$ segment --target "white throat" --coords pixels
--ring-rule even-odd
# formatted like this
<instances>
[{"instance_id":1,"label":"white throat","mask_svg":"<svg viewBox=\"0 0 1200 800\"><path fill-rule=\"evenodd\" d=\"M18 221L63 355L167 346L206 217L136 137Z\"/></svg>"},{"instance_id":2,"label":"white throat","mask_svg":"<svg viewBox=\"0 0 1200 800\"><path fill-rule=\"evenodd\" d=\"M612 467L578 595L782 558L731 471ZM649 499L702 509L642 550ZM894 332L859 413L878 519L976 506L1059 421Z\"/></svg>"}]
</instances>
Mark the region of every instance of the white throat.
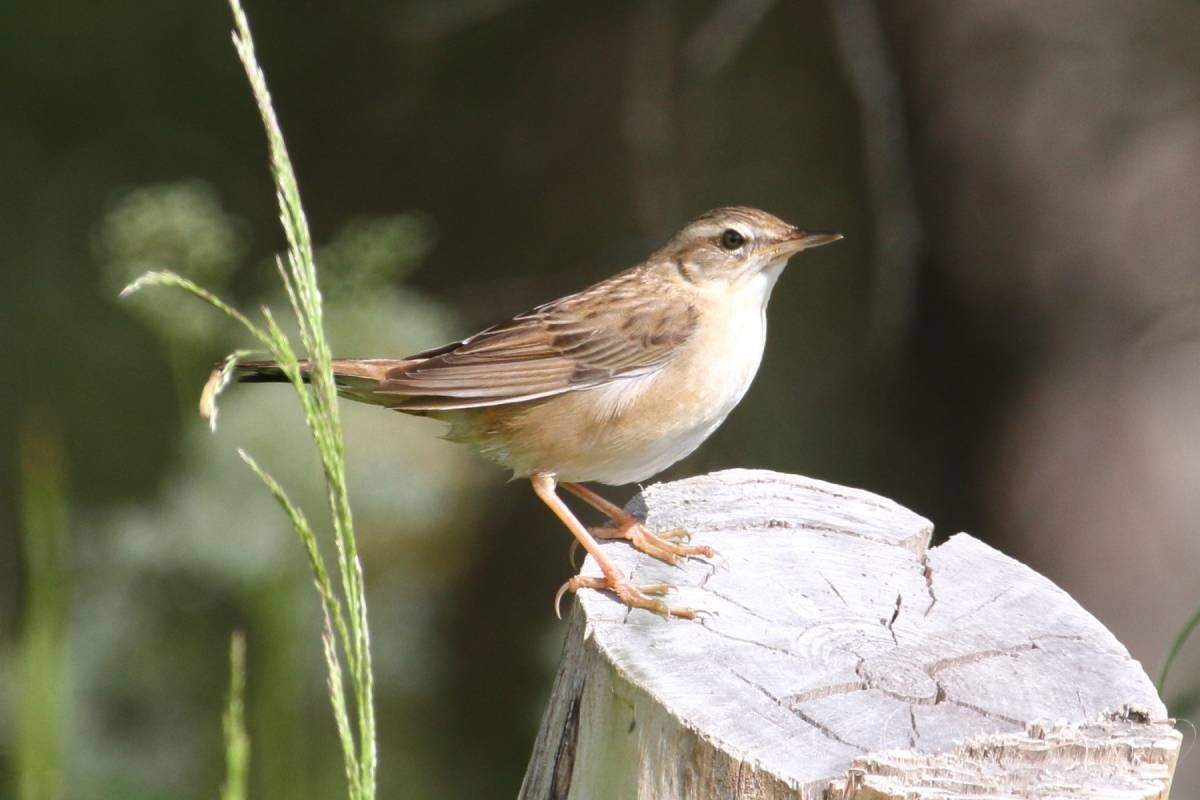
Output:
<instances>
[{"instance_id":1,"label":"white throat","mask_svg":"<svg viewBox=\"0 0 1200 800\"><path fill-rule=\"evenodd\" d=\"M772 291L787 263L787 259L781 259L769 264L752 276L746 283L743 290L750 295L747 299L749 303L756 299L764 315Z\"/></svg>"}]
</instances>

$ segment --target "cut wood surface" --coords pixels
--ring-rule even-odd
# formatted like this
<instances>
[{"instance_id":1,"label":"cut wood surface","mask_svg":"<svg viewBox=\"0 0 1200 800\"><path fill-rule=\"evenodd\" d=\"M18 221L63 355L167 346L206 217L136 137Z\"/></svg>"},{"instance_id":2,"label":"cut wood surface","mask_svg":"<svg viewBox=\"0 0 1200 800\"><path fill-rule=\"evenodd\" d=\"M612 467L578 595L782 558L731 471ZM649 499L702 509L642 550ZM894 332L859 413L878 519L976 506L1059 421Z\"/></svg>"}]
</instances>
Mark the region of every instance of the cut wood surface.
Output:
<instances>
[{"instance_id":1,"label":"cut wood surface","mask_svg":"<svg viewBox=\"0 0 1200 800\"><path fill-rule=\"evenodd\" d=\"M582 591L571 613L563 657L521 792L524 800L668 798L849 798L1166 797L1181 740L1145 672L1108 630L1048 579L963 533L929 549L932 523L883 497L811 479L762 471L732 470L647 488L629 506L653 529L685 528L721 553L716 565L697 559L675 568L644 556L620 541L603 547L635 583L672 583L671 602L702 611L699 621L672 620L622 606L608 593ZM589 558L582 573L601 574Z\"/></svg>"}]
</instances>

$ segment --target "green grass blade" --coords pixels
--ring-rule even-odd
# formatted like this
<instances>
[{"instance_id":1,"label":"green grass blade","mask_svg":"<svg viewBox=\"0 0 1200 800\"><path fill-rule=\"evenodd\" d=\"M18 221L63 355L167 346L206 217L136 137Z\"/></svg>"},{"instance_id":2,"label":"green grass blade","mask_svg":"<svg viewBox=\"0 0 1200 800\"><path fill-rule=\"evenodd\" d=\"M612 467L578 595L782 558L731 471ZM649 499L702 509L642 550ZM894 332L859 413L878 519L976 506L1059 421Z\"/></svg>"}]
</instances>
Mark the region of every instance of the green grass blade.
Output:
<instances>
[{"instance_id":1,"label":"green grass blade","mask_svg":"<svg viewBox=\"0 0 1200 800\"><path fill-rule=\"evenodd\" d=\"M66 667L68 660L68 606L70 594L68 563L66 463L62 446L62 433L52 418L34 415L21 424L19 441L21 553L28 588L21 619L21 634L16 648L12 692L15 732L11 764L16 784L15 796L21 800L35 800L64 796L64 738L67 714Z\"/></svg>"},{"instance_id":2,"label":"green grass blade","mask_svg":"<svg viewBox=\"0 0 1200 800\"><path fill-rule=\"evenodd\" d=\"M1177 633L1170 647L1160 670L1156 683L1156 687L1161 697L1164 690L1166 681L1174 661L1191 635L1200 624L1200 607L1198 607Z\"/></svg>"},{"instance_id":3,"label":"green grass blade","mask_svg":"<svg viewBox=\"0 0 1200 800\"><path fill-rule=\"evenodd\" d=\"M281 222L288 245L285 269L283 259L277 263L308 359L303 371L293 346L268 309L263 309L264 326L257 325L235 308L188 279L171 272L151 272L140 277L122 291L123 296L149 286L174 286L192 293L241 324L267 350L294 387L321 460L332 523L339 587L335 589L312 527L276 481L243 451L241 456L267 486L289 518L308 555L325 618L322 645L327 664L330 699L343 753L352 800L374 800L377 760L372 664L363 571L357 548L347 488L343 438L330 348L324 330L322 302L310 234L295 177L262 70L258 64L247 20L238 0L230 0L235 24L233 40L247 76L266 131L271 171L275 182ZM202 396L201 409L215 427L216 397L230 380L238 362L248 351L237 351L213 372ZM347 682L353 692L353 705L348 704L345 694Z\"/></svg>"},{"instance_id":4,"label":"green grass blade","mask_svg":"<svg viewBox=\"0 0 1200 800\"><path fill-rule=\"evenodd\" d=\"M247 781L250 752L250 744L245 725L245 640L243 634L235 632L230 639L230 688L227 706L223 719L223 729L225 746L226 774L221 793L221 800L247 800Z\"/></svg>"},{"instance_id":5,"label":"green grass blade","mask_svg":"<svg viewBox=\"0 0 1200 800\"><path fill-rule=\"evenodd\" d=\"M266 344L265 333L234 307L228 304L212 293L184 277L169 271L153 271L145 273L121 290L119 297L124 298L151 286L174 286L185 290L203 300L240 323L256 338Z\"/></svg>"},{"instance_id":6,"label":"green grass blade","mask_svg":"<svg viewBox=\"0 0 1200 800\"><path fill-rule=\"evenodd\" d=\"M311 399L306 402L306 416L322 461L333 524L339 575L348 618L349 640L341 642L348 653L349 678L355 694L356 721L358 725L357 780L351 783L366 797L374 797L376 758L372 668L365 594L345 478L344 449L330 349L324 333L322 304L311 240L297 182L263 72L258 63L247 19L238 0L229 0L235 21L233 40L248 79L264 125L282 225L288 245L284 283L297 318L301 339L310 360ZM274 325L268 316L268 324L274 334Z\"/></svg>"}]
</instances>

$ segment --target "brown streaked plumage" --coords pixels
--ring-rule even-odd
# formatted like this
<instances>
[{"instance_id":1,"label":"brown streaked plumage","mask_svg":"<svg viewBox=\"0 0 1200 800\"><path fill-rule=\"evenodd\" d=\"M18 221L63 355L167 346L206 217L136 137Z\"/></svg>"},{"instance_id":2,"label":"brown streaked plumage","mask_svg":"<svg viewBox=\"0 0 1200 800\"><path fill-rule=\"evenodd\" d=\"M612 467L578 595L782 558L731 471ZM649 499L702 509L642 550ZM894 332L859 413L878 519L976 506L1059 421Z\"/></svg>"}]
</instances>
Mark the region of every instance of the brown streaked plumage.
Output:
<instances>
[{"instance_id":1,"label":"brown streaked plumage","mask_svg":"<svg viewBox=\"0 0 1200 800\"><path fill-rule=\"evenodd\" d=\"M772 289L787 260L801 250L838 240L839 234L804 232L757 208L732 207L713 210L695 219L643 263L580 292L546 304L459 341L399 359L340 359L333 366L339 390L347 398L450 422L448 438L473 445L486 456L531 481L534 489L602 567L604 579L573 577L562 589L606 588L628 605L691 618L692 610L669 606L655 596L668 588L630 585L554 491L559 484L608 516L616 526L598 535L628 539L637 548L672 564L680 556L713 556L712 548L675 543L684 533L653 534L627 513L578 484L586 482L621 484L645 480L691 452L714 431L745 394L757 369L765 340L765 310ZM238 380L255 383L285 380L273 361L240 363Z\"/></svg>"}]
</instances>

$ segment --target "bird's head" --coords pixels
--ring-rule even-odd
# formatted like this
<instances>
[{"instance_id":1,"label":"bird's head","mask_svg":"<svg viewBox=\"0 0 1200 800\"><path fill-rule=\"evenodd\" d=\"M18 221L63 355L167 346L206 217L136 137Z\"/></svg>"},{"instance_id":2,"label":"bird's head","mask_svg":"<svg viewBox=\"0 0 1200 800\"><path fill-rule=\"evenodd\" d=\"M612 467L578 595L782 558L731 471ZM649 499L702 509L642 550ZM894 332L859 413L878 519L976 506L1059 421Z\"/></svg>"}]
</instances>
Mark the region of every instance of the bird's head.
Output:
<instances>
[{"instance_id":1,"label":"bird's head","mask_svg":"<svg viewBox=\"0 0 1200 800\"><path fill-rule=\"evenodd\" d=\"M734 284L763 273L773 273L774 278L790 258L803 250L837 241L844 237L837 233L804 230L788 224L768 212L748 207L722 207L705 213L690 222L660 251L660 255L673 262L686 279L694 281L716 281Z\"/></svg>"}]
</instances>

